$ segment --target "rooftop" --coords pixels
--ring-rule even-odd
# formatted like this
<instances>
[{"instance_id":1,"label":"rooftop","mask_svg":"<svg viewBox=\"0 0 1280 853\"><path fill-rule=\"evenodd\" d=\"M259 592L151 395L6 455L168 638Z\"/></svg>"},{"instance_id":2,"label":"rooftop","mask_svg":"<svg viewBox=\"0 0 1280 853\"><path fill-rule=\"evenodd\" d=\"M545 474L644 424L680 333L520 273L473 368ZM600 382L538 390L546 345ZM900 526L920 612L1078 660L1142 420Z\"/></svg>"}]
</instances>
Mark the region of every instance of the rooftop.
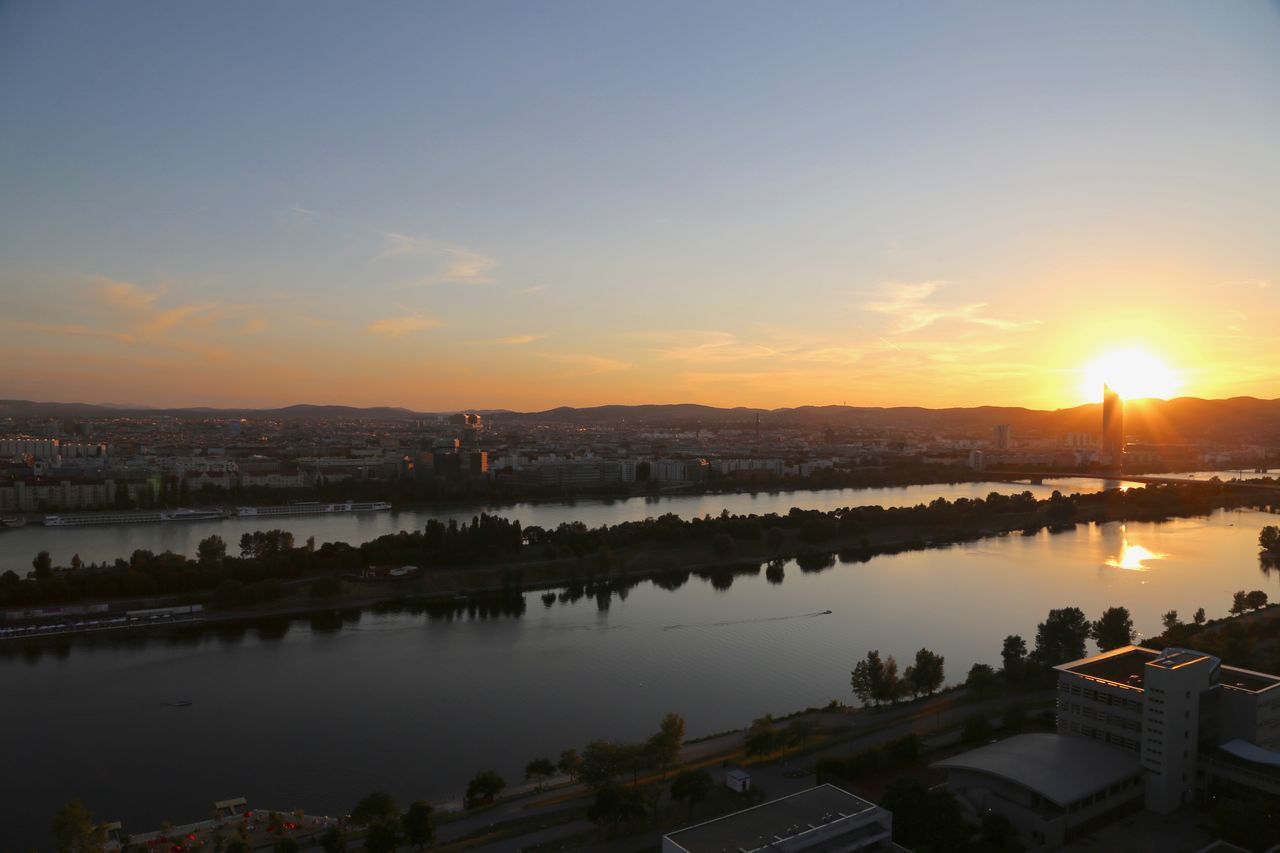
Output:
<instances>
[{"instance_id":1,"label":"rooftop","mask_svg":"<svg viewBox=\"0 0 1280 853\"><path fill-rule=\"evenodd\" d=\"M1038 733L1015 736L935 763L934 768L976 771L1005 779L1035 792L1063 809L1072 803L1141 773L1141 767L1135 755L1091 740L1063 735Z\"/></svg>"},{"instance_id":2,"label":"rooftop","mask_svg":"<svg viewBox=\"0 0 1280 853\"><path fill-rule=\"evenodd\" d=\"M1154 650L1136 646L1129 646L1099 655L1063 664L1057 667L1060 671L1067 671L1110 683L1142 690L1144 683L1145 665L1159 658L1159 653Z\"/></svg>"},{"instance_id":3,"label":"rooftop","mask_svg":"<svg viewBox=\"0 0 1280 853\"><path fill-rule=\"evenodd\" d=\"M757 850L801 835L839 820L874 809L875 805L830 784L825 784L672 833L667 838L689 853L738 853Z\"/></svg>"},{"instance_id":4,"label":"rooftop","mask_svg":"<svg viewBox=\"0 0 1280 853\"><path fill-rule=\"evenodd\" d=\"M1066 671L1108 683L1139 690L1143 690L1146 665L1174 669L1212 657L1206 654L1188 649L1168 648L1162 652L1138 646L1128 646L1095 656L1063 664L1056 668L1060 671ZM1219 683L1228 688L1256 693L1280 686L1280 677L1223 665L1219 669Z\"/></svg>"}]
</instances>

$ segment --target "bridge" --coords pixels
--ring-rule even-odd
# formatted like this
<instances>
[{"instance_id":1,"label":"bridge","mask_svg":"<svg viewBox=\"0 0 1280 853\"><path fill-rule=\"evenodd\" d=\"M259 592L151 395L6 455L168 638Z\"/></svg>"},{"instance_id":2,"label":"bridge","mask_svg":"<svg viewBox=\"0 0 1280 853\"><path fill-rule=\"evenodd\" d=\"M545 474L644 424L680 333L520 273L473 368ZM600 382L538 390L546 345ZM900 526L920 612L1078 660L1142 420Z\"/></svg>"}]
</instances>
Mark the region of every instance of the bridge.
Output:
<instances>
[{"instance_id":1,"label":"bridge","mask_svg":"<svg viewBox=\"0 0 1280 853\"><path fill-rule=\"evenodd\" d=\"M1088 472L1053 472L985 471L989 480L1001 482L1041 485L1045 479L1073 478L1078 479L1094 479L1112 483L1117 487L1125 483L1137 483L1145 485L1164 485L1168 484L1185 485L1204 484L1210 480L1170 476ZM1219 484L1227 487L1260 490L1271 492L1280 491L1280 477L1273 483L1255 483L1221 480Z\"/></svg>"}]
</instances>

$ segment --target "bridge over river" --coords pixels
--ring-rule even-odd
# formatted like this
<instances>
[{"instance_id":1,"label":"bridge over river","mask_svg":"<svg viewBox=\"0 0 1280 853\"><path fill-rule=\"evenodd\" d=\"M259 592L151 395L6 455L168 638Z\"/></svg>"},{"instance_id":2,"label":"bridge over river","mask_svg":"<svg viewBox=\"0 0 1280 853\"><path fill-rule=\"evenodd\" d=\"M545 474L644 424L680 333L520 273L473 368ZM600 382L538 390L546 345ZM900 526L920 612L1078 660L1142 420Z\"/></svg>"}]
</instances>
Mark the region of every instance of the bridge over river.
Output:
<instances>
[{"instance_id":1,"label":"bridge over river","mask_svg":"<svg viewBox=\"0 0 1280 853\"><path fill-rule=\"evenodd\" d=\"M1012 483L1040 484L1045 480L1059 479L1068 477L1078 479L1094 479L1119 485L1123 483L1136 483L1145 485L1182 484L1208 483L1208 479L1194 479L1183 476L1168 476L1110 473L990 471L983 471L989 480ZM1230 487L1275 492L1280 491L1280 477L1275 482L1269 483L1234 480L1220 480L1218 484Z\"/></svg>"}]
</instances>

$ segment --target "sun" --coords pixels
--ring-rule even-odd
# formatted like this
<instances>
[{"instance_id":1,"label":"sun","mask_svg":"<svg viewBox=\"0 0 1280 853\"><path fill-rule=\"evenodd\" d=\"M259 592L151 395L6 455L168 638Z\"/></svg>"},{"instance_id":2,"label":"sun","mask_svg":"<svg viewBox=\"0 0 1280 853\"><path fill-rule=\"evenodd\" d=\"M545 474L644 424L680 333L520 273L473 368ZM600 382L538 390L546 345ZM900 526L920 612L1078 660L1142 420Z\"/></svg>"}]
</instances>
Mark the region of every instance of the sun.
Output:
<instances>
[{"instance_id":1,"label":"sun","mask_svg":"<svg viewBox=\"0 0 1280 853\"><path fill-rule=\"evenodd\" d=\"M1102 387L1105 383L1127 400L1150 397L1168 399L1175 395L1181 385L1178 374L1160 359L1143 349L1136 347L1106 352L1084 366L1081 390L1087 399L1101 399Z\"/></svg>"}]
</instances>

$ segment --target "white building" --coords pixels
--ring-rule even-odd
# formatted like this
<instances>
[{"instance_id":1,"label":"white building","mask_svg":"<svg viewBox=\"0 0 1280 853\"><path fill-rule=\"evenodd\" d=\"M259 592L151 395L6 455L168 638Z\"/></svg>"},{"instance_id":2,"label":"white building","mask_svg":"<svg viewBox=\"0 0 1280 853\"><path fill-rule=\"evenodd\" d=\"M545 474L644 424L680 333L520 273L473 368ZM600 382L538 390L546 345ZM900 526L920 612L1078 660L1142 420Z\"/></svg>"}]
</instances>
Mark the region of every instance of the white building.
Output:
<instances>
[{"instance_id":1,"label":"white building","mask_svg":"<svg viewBox=\"0 0 1280 853\"><path fill-rule=\"evenodd\" d=\"M1263 791L1280 799L1280 677L1224 665L1214 656L1178 647L1159 651L1134 645L1058 665L1057 733L1017 736L934 764L949 771L947 785L979 814L988 809L1004 814L1035 843L1051 849L1070 840L1074 829L1118 810L1136 808L1140 801L1148 810L1164 815L1196 800L1207 801L1222 793Z\"/></svg>"}]
</instances>

